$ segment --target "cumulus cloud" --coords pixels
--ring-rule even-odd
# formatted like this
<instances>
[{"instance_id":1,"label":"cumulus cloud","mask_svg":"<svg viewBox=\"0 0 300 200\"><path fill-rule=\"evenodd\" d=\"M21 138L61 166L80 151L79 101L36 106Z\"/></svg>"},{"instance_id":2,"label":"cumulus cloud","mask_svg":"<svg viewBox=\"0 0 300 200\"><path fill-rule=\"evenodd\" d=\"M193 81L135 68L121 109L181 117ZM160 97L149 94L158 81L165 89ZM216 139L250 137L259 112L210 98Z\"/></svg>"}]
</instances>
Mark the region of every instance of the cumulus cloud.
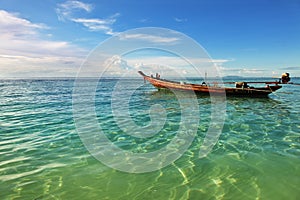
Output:
<instances>
[{"instance_id":1,"label":"cumulus cloud","mask_svg":"<svg viewBox=\"0 0 300 200\"><path fill-rule=\"evenodd\" d=\"M7 76L24 76L28 71L28 74L40 76L45 76L45 68L47 65L47 72L52 69L54 75L69 63L68 66L72 72L70 73L75 74L74 69L74 64L69 64L73 61L79 65L82 59L82 56L86 55L86 51L77 47L65 41L54 41L42 39L40 32L41 30L50 29L49 27L43 24L35 23L21 17L16 13L11 13L4 10L0 10L0 60L1 64L0 69L0 76L4 77ZM50 76L50 73L46 74Z\"/></svg>"},{"instance_id":2,"label":"cumulus cloud","mask_svg":"<svg viewBox=\"0 0 300 200\"><path fill-rule=\"evenodd\" d=\"M92 65L87 67L93 69L89 71L96 71L98 70L91 67L97 66L97 68L105 71L104 76L134 76L139 77L137 71L141 70L148 74L154 74L158 72L165 77L178 77L179 75L183 75L189 77L200 76L204 76L204 73L207 72L211 75L215 75L215 69L211 69L215 62L221 63L223 62L227 62L229 61L224 59L220 60L216 59L200 58L189 58L188 60L196 65L193 65L183 58L176 56L157 55L135 54L131 55L129 54L124 56L114 55L105 60L103 66L98 64L101 63L101 59L95 58L94 63L89 63ZM222 70L218 68L219 72ZM100 68L102 66L105 68Z\"/></svg>"},{"instance_id":3,"label":"cumulus cloud","mask_svg":"<svg viewBox=\"0 0 300 200\"><path fill-rule=\"evenodd\" d=\"M79 11L83 11L89 13L93 10L93 6L94 5L85 3L78 1L68 1L64 3L62 3L57 5L56 12L58 16L58 17L61 21L65 21L66 20L81 24L87 28L91 31L99 31L109 35L112 35L116 32L114 32L112 27L114 23L115 23L117 18L120 14L116 13L106 18L89 18L77 17L76 15Z\"/></svg>"},{"instance_id":4,"label":"cumulus cloud","mask_svg":"<svg viewBox=\"0 0 300 200\"><path fill-rule=\"evenodd\" d=\"M133 67L129 66L126 60L125 60L121 57L117 55L115 55L105 61L104 64L104 66L109 70L107 71L113 72L117 72L121 73L125 71L128 71L133 69Z\"/></svg>"}]
</instances>

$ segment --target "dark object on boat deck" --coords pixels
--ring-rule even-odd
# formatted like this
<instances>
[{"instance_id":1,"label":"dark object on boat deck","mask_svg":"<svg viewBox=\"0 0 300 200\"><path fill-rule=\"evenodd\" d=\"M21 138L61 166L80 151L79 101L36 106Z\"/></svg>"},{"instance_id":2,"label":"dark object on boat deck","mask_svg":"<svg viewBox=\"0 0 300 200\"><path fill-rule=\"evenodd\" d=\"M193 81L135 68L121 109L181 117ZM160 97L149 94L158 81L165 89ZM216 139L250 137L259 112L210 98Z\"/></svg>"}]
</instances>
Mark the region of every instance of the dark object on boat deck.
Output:
<instances>
[{"instance_id":1,"label":"dark object on boat deck","mask_svg":"<svg viewBox=\"0 0 300 200\"><path fill-rule=\"evenodd\" d=\"M267 97L271 93L283 87L277 82L264 82L262 83L269 84L264 87L250 87L244 82L237 84L236 82L236 87L221 87L216 85L212 86L205 84L195 84L182 82L172 81L160 78L155 78L151 76L145 75L142 71L138 71L139 74L143 76L143 78L149 82L155 87L159 89L177 90L186 91L192 91L198 94L203 95L201 94L208 95L223 95L239 97ZM268 85L272 83L274 85ZM255 82L250 82L253 83Z\"/></svg>"},{"instance_id":2,"label":"dark object on boat deck","mask_svg":"<svg viewBox=\"0 0 300 200\"><path fill-rule=\"evenodd\" d=\"M282 84L287 84L290 80L289 73L283 73L281 79Z\"/></svg>"},{"instance_id":3,"label":"dark object on boat deck","mask_svg":"<svg viewBox=\"0 0 300 200\"><path fill-rule=\"evenodd\" d=\"M236 88L248 88L248 84L245 82L236 82Z\"/></svg>"}]
</instances>

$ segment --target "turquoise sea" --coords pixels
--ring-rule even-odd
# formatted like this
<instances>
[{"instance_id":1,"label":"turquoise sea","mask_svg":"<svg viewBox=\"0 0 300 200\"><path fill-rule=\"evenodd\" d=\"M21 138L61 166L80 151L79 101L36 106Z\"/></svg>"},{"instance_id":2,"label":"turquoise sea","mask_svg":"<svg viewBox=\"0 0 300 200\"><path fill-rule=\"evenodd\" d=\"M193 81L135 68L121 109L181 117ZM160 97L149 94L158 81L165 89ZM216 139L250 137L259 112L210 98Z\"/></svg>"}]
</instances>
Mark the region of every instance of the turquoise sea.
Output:
<instances>
[{"instance_id":1,"label":"turquoise sea","mask_svg":"<svg viewBox=\"0 0 300 200\"><path fill-rule=\"evenodd\" d=\"M197 128L197 134L191 145L178 160L158 170L146 173L129 173L110 168L93 157L83 143L78 133L73 116L72 94L74 83L74 79L0 79L0 199L104 199L121 200L174 199L178 200L219 199L279 200L284 199L292 200L300 199L300 86L286 85L275 93L264 99L234 98L227 98L225 122L220 138L208 156L204 158L199 158L199 149L211 121L210 114L211 105L209 97L197 97L200 121ZM150 105L160 104L167 112L160 117L166 117L165 124L157 134L151 137L139 139L129 136L118 127L111 109L112 92L119 79L107 78L99 81L95 97L95 111L99 125L109 140L122 149L134 152L152 152L167 145L177 133L181 118L179 102L172 93L158 92L149 84L143 85L143 80L138 78L124 81L129 86L136 83L141 85L132 95L128 89L130 97L128 111L135 124L142 126L149 123L150 117L148 112ZM86 87L95 80L85 79ZM291 80L300 83L300 79Z\"/></svg>"}]
</instances>

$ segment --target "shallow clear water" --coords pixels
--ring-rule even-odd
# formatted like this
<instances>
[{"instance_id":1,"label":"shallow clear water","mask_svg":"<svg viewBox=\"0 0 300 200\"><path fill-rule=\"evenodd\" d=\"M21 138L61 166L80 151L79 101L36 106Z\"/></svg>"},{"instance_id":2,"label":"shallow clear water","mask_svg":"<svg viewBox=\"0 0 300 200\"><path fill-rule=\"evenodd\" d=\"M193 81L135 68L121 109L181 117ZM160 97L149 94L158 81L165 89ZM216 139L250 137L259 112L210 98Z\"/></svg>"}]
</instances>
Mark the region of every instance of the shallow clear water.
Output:
<instances>
[{"instance_id":1,"label":"shallow clear water","mask_svg":"<svg viewBox=\"0 0 300 200\"><path fill-rule=\"evenodd\" d=\"M137 174L117 171L106 166L90 155L81 140L77 132L73 117L72 102L72 95L74 80L0 80L0 199L163 199L300 199L300 191L300 86L286 85L266 99L228 98L225 124L221 136L210 154L206 158L198 159L198 152L210 122L210 97L199 97L197 101L200 109L199 115L200 119L196 138L183 156L170 165L153 172ZM110 140L123 149L135 152L150 152L161 148L169 143L178 130L181 118L181 112L178 101L173 94L158 92L150 85L143 85L131 95L129 103L129 114L137 125L144 126L150 124L149 107L159 103L166 111L166 120L163 129L153 136L148 138L137 138L128 135L117 126L111 107L111 93L118 79L105 79L100 82L97 88L95 109L98 121L103 131ZM128 81L128 87L135 83L142 84L143 80L137 79ZM88 84L90 80L84 80Z\"/></svg>"}]
</instances>

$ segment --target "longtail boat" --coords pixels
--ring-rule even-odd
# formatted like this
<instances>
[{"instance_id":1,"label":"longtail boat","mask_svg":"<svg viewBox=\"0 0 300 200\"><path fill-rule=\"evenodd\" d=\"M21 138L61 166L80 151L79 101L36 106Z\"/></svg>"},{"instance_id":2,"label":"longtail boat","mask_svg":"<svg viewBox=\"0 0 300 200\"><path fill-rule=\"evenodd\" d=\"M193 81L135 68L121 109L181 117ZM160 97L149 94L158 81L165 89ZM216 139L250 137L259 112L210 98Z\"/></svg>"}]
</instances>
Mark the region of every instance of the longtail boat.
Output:
<instances>
[{"instance_id":1,"label":"longtail boat","mask_svg":"<svg viewBox=\"0 0 300 200\"><path fill-rule=\"evenodd\" d=\"M279 81L269 82L227 82L230 83L235 83L235 87L223 87L216 85L211 86L204 82L201 84L197 84L189 83L174 81L163 79L157 73L155 77L151 75L149 76L145 74L141 71L137 71L145 80L149 82L155 87L160 90L163 89L171 90L192 91L197 94L204 95L222 95L226 94L226 96L243 97L266 97L273 92L274 92L282 87L282 86L278 84L286 84L290 79L288 73L284 73ZM252 87L247 84L249 83L263 83L267 85L264 87Z\"/></svg>"}]
</instances>

